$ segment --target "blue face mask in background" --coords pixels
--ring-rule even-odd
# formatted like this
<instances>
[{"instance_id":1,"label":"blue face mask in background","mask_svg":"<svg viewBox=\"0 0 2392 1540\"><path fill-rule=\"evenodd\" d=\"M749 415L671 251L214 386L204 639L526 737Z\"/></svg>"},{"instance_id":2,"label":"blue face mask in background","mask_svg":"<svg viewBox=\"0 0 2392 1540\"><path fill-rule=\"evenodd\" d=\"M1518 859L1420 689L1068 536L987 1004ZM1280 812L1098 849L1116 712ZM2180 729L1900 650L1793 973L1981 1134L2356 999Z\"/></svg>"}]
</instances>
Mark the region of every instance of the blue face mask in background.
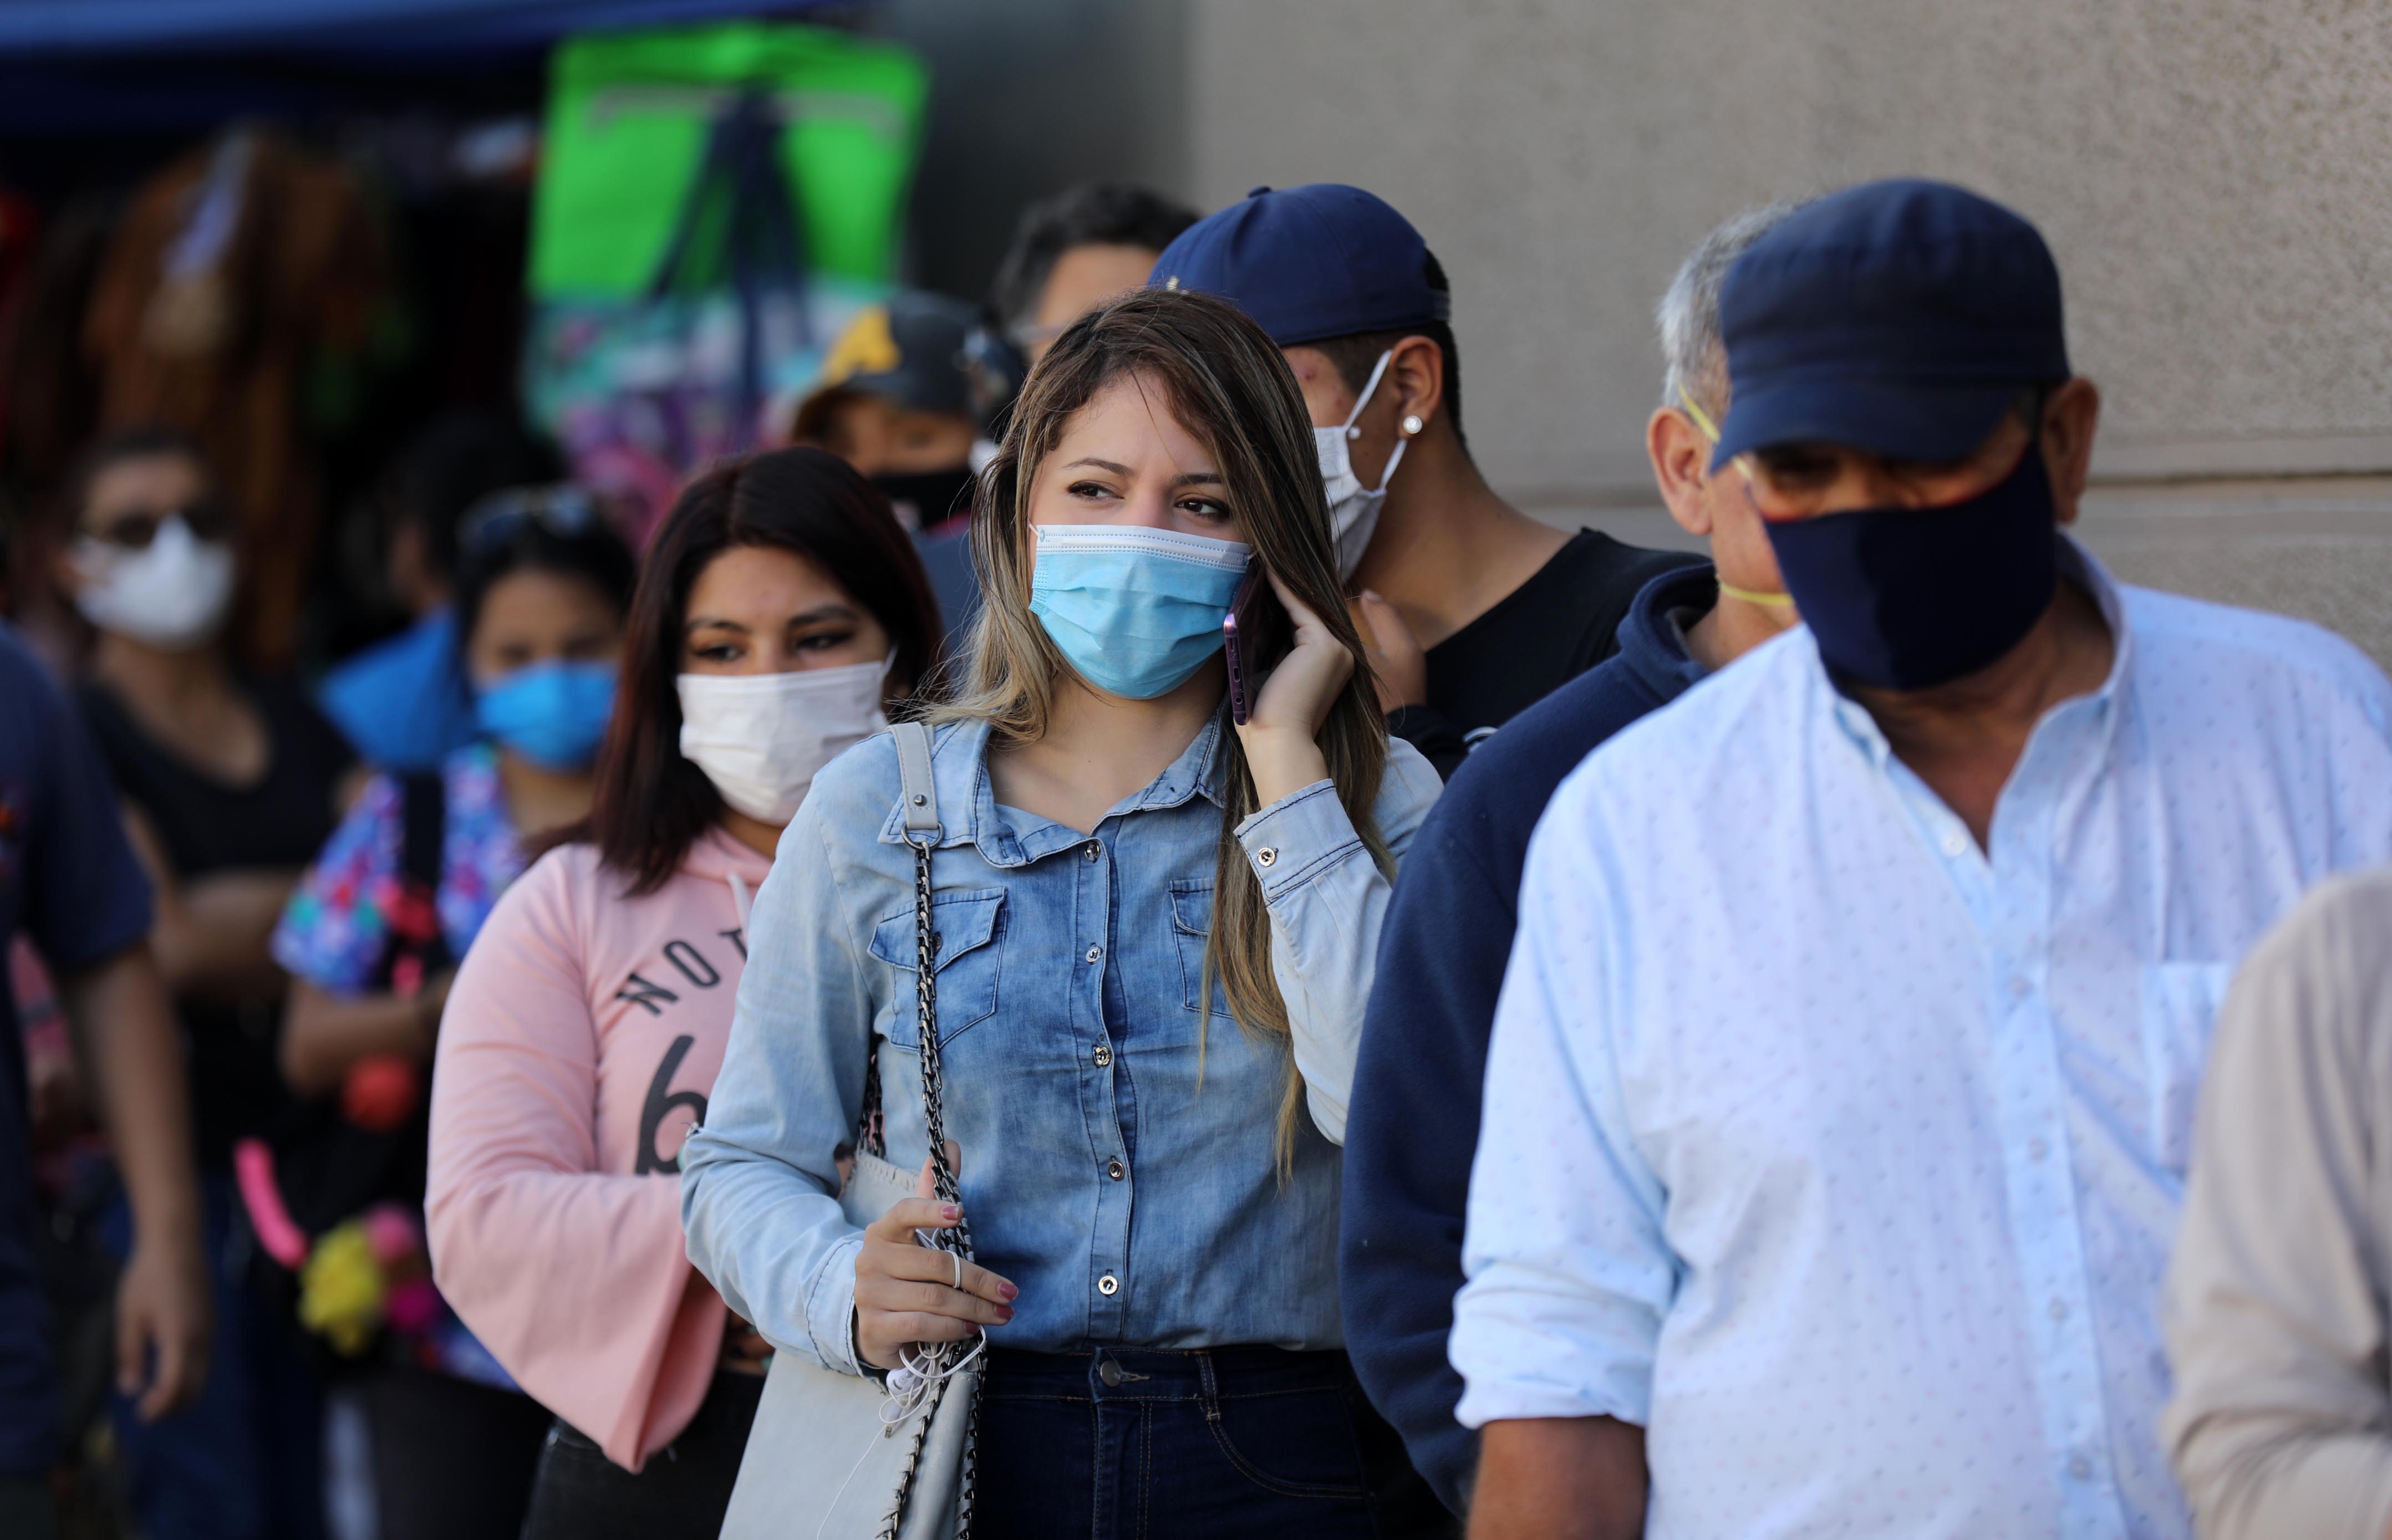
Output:
<instances>
[{"instance_id":1,"label":"blue face mask in background","mask_svg":"<svg viewBox=\"0 0 2392 1540\"><path fill-rule=\"evenodd\" d=\"M485 733L535 765L553 770L585 770L593 760L606 727L616 690L617 669L612 663L552 662L523 667L481 690L475 703L476 720Z\"/></svg>"},{"instance_id":2,"label":"blue face mask in background","mask_svg":"<svg viewBox=\"0 0 2392 1540\"><path fill-rule=\"evenodd\" d=\"M1249 546L1140 525L1037 525L1031 609L1073 669L1098 690L1124 698L1151 699L1176 688L1222 646L1222 625L1249 563Z\"/></svg>"},{"instance_id":3,"label":"blue face mask in background","mask_svg":"<svg viewBox=\"0 0 2392 1540\"><path fill-rule=\"evenodd\" d=\"M1907 691L1932 688L1984 668L2015 646L2051 603L2058 581L2056 505L2041 453L2032 446L2007 477L1975 497L1939 507L1867 509L1765 524L1780 573L1826 663L1838 677L1865 685Z\"/></svg>"}]
</instances>

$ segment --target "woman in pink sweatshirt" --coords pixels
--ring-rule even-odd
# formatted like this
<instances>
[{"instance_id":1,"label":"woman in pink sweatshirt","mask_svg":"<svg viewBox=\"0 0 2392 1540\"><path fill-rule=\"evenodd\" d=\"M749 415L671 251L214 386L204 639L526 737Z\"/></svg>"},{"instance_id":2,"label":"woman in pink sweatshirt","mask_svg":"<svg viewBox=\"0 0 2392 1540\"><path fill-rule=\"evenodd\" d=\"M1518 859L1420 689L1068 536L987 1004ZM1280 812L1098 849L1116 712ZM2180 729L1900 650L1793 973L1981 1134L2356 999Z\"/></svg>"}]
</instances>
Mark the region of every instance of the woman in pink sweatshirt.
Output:
<instances>
[{"instance_id":1,"label":"woman in pink sweatshirt","mask_svg":"<svg viewBox=\"0 0 2392 1540\"><path fill-rule=\"evenodd\" d=\"M785 826L821 765L885 724L884 708L926 679L940 658L938 611L917 557L881 494L833 456L794 448L713 470L683 492L650 551L634 597L618 704L600 757L593 813L518 879L486 923L457 977L441 1023L434 1081L427 1220L437 1288L516 1381L558 1417L540 1460L526 1539L716 1535L760 1394L763 1346L686 1262L678 1212L678 1148L705 1105L722 1060L744 963L747 910Z\"/></svg>"}]
</instances>

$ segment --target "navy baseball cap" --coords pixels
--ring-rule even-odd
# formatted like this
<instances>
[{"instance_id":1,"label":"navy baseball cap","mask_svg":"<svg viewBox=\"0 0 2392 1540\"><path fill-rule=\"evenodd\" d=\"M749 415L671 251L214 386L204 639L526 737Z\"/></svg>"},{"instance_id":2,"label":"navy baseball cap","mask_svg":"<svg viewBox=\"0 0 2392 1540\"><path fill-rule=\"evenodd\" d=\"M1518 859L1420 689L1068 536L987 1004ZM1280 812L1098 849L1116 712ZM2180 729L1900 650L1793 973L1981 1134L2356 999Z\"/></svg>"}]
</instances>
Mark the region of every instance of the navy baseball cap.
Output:
<instances>
[{"instance_id":1,"label":"navy baseball cap","mask_svg":"<svg viewBox=\"0 0 2392 1540\"><path fill-rule=\"evenodd\" d=\"M1946 461L1966 457L1990 435L2022 387L2069 378L2059 272L2040 234L2017 214L1961 188L1926 180L1889 180L1854 187L1805 205L1763 234L1729 269L1721 291L1720 321L1730 386L1730 406L1712 460L1714 470L1745 451L1803 441L1842 445L1907 460Z\"/></svg>"},{"instance_id":2,"label":"navy baseball cap","mask_svg":"<svg viewBox=\"0 0 2392 1540\"><path fill-rule=\"evenodd\" d=\"M1403 216L1373 194L1342 184L1316 184L1286 189L1254 188L1244 200L1196 222L1162 252L1148 286L1209 292L1237 304L1281 347L1450 319L1450 293L1428 283L1428 252L1423 238Z\"/></svg>"}]
</instances>

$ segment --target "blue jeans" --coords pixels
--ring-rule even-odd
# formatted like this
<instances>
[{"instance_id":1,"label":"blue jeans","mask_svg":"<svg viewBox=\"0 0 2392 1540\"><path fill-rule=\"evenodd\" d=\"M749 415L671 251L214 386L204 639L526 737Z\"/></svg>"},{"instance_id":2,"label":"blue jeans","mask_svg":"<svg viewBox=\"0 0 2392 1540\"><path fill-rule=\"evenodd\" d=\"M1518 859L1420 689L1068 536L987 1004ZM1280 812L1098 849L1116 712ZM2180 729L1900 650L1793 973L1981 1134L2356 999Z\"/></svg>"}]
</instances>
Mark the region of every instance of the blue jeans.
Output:
<instances>
[{"instance_id":1,"label":"blue jeans","mask_svg":"<svg viewBox=\"0 0 2392 1540\"><path fill-rule=\"evenodd\" d=\"M132 1508L147 1540L322 1540L321 1393L286 1307L266 1298L248 1282L252 1243L234 1213L238 1201L228 1173L202 1171L205 1252L214 1288L214 1327L209 1370L198 1400L158 1422L144 1424L123 1396L112 1396L110 1410L128 1471ZM121 1195L102 1221L103 1239L121 1260L129 1253L133 1229L129 1209Z\"/></svg>"},{"instance_id":2,"label":"blue jeans","mask_svg":"<svg viewBox=\"0 0 2392 1540\"><path fill-rule=\"evenodd\" d=\"M1260 1346L1187 1351L1106 1348L1088 1354L991 1352L979 1423L976 1539L1176 1540L1179 1536L1303 1535L1308 1540L1367 1540L1450 1534L1451 1519L1406 1461L1399 1440L1368 1406L1343 1352L1297 1352Z\"/></svg>"}]
</instances>

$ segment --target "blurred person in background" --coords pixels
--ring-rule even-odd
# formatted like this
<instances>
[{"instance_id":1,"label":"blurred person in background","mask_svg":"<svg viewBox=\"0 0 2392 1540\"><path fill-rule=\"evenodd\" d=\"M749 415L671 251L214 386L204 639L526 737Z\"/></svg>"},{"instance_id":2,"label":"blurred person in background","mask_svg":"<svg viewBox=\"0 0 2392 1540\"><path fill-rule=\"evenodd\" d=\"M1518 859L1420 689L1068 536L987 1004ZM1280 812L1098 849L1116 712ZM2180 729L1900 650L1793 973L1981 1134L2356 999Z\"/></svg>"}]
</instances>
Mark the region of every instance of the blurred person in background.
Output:
<instances>
[{"instance_id":1,"label":"blurred person in background","mask_svg":"<svg viewBox=\"0 0 2392 1540\"><path fill-rule=\"evenodd\" d=\"M1124 291L1143 286L1162 251L1197 220L1196 212L1145 188L1125 182L1099 181L1073 186L1026 207L991 285L987 305L1008 339L1034 366L1072 322Z\"/></svg>"},{"instance_id":2,"label":"blurred person in background","mask_svg":"<svg viewBox=\"0 0 2392 1540\"><path fill-rule=\"evenodd\" d=\"M935 606L913 548L882 498L849 466L819 449L787 448L712 470L685 489L649 550L632 609L621 703L599 763L593 812L516 883L490 917L457 978L440 1030L433 1109L429 1223L440 1288L515 1380L557 1416L540 1460L526 1535L531 1540L710 1540L720 1530L762 1384L765 1344L689 1266L679 1216L679 1144L713 1089L746 961L748 912L786 824L824 764L886 725L885 710L932 672L941 641Z\"/></svg>"},{"instance_id":3,"label":"blurred person in background","mask_svg":"<svg viewBox=\"0 0 2392 1540\"><path fill-rule=\"evenodd\" d=\"M201 1392L211 1350L211 1288L204 1236L221 1243L222 1228L205 1223L192 1164L189 1117L173 1009L145 940L151 925L151 888L126 838L108 773L66 701L10 630L0 627L0 936L25 935L54 977L58 1003L94 1087L129 1205L129 1245L114 1301L115 1386L145 1429L170 1421ZM59 1453L58 1389L49 1320L33 1260L35 1212L27 1090L13 990L0 988L0 1533L17 1540L49 1540L56 1532L50 1487L52 1464ZM269 1534L254 1518L261 1493L219 1489L235 1515L162 1513L151 1535Z\"/></svg>"},{"instance_id":4,"label":"blurred person in background","mask_svg":"<svg viewBox=\"0 0 2392 1540\"><path fill-rule=\"evenodd\" d=\"M898 743L877 735L817 776L758 900L735 1018L706 1118L683 1145L682 1209L691 1261L774 1345L845 1374L892 1369L909 1344L986 1337L973 1533L985 1538L1141 1531L1148 1535L1410 1535L1441 1511L1355 1385L1342 1346L1333 1278L1337 1150L1378 931L1397 864L1440 783L1416 753L1387 738L1340 594L1301 401L1278 351L1235 307L1208 296L1138 291L1080 320L1040 365L989 471L974 550L989 586L965 695L933 713L934 949L945 1126L960 1148L960 1197L906 1199L862 1232L840 1217L837 1159L876 1083L891 1161L930 1174L916 999L916 853L904 840ZM1255 562L1284 606L1294 637L1236 727L1226 710L1221 615ZM916 1242L968 1218L977 1263Z\"/></svg>"},{"instance_id":5,"label":"blurred person in background","mask_svg":"<svg viewBox=\"0 0 2392 1540\"><path fill-rule=\"evenodd\" d=\"M74 530L59 560L59 581L98 635L76 701L119 791L126 832L157 895L152 947L185 1028L191 1101L215 1287L214 1369L202 1400L176 1417L144 1423L126 1402L118 1410L136 1511L150 1535L313 1535L320 1531L318 1394L289 1321L246 1277L246 1248L234 1244L231 1152L235 1140L271 1130L288 1108L275 1062L285 980L266 944L299 872L335 823L351 766L351 751L293 681L237 671L222 641L237 577L231 516L195 450L172 433L136 428L105 437L87 449L68 478L63 504Z\"/></svg>"},{"instance_id":6,"label":"blurred person in background","mask_svg":"<svg viewBox=\"0 0 2392 1540\"><path fill-rule=\"evenodd\" d=\"M2174 1465L2204 1540L2380 1540L2392 1531L2392 1389L2385 1351L2392 1336L2392 869L2321 886L2250 952L2220 1010L2201 1097L2184 1210L2166 1284L2165 1322L2177 1385L2164 1424Z\"/></svg>"},{"instance_id":7,"label":"blurred person in background","mask_svg":"<svg viewBox=\"0 0 2392 1540\"><path fill-rule=\"evenodd\" d=\"M292 979L280 1061L291 1088L316 1114L276 1151L290 1192L340 1171L341 1191L315 1194L302 1211L313 1229L384 1204L420 1224L426 1119L423 1090L454 969L541 837L587 817L594 788L593 763L614 701L634 561L584 492L561 485L498 493L476 506L462 529L455 602L459 667L472 691L480 739L447 757L436 774L374 777L292 895L273 937L273 955ZM520 1530L548 1418L435 1297L385 1323L395 1342L360 1328L348 1346L379 1352L363 1383L382 1540L500 1540ZM385 1278L422 1271L420 1232L406 1255L379 1258ZM362 1138L388 1126L402 1133L383 1145Z\"/></svg>"},{"instance_id":8,"label":"blurred person in background","mask_svg":"<svg viewBox=\"0 0 2392 1540\"><path fill-rule=\"evenodd\" d=\"M1601 742L1797 622L1759 515L1745 499L1738 477L1707 471L1710 447L1728 406L1726 365L1719 336L1719 290L1731 263L1794 206L1780 204L1739 215L1710 232L1684 263L1658 309L1665 368L1663 401L1647 422L1647 452L1663 501L1682 528L1709 542L1714 561L1669 572L1644 585L1618 629L1618 653L1524 712L1465 762L1417 837L1391 907L1358 1058L1344 1171L1340 1282L1348 1348L1365 1389L1405 1438L1414 1461L1455 1515L1465 1513L1478 1440L1453 1418L1463 1383L1446 1355L1454 1297L1464 1282L1462 1256L1471 1161L1476 1145L1488 1044L1514 932L1520 880L1531 834L1559 783Z\"/></svg>"},{"instance_id":9,"label":"blurred person in background","mask_svg":"<svg viewBox=\"0 0 2392 1540\"><path fill-rule=\"evenodd\" d=\"M913 532L952 639L960 637L978 608L980 593L969 558L970 486L994 447L983 436L1019 383L1017 366L968 305L938 294L905 291L861 312L830 350L818 382L796 408L788 439L827 450L853 466L888 498L901 524Z\"/></svg>"},{"instance_id":10,"label":"blurred person in background","mask_svg":"<svg viewBox=\"0 0 2392 1540\"><path fill-rule=\"evenodd\" d=\"M478 410L455 412L426 428L396 457L381 493L380 558L383 582L409 622L405 629L351 656L324 674L318 703L368 763L400 775L430 771L478 736L470 691L458 666L454 607L459 524L476 501L505 489L552 484L563 470L552 450L502 413Z\"/></svg>"},{"instance_id":11,"label":"blurred person in background","mask_svg":"<svg viewBox=\"0 0 2392 1540\"><path fill-rule=\"evenodd\" d=\"M1391 730L1416 746L1450 779L1472 746L1527 707L1612 654L1632 600L1649 580L1691 557L1629 547L1594 529L1566 533L1512 508L1487 485L1462 434L1461 382L1447 275L1418 232L1388 204L1358 188L1320 184L1281 190L1264 188L1195 224L1161 254L1150 278L1154 286L1213 292L1236 302L1280 345L1305 394L1335 532L1340 576L1357 599Z\"/></svg>"}]
</instances>

